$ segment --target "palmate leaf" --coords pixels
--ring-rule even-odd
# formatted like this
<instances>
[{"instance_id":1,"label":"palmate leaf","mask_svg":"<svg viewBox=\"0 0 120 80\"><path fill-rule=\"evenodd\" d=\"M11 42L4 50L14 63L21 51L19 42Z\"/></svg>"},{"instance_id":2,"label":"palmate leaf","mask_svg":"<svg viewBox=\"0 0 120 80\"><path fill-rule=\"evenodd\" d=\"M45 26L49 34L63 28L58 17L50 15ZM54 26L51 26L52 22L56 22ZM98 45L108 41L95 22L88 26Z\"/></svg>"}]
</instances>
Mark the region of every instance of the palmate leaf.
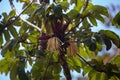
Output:
<instances>
[{"instance_id":1,"label":"palmate leaf","mask_svg":"<svg viewBox=\"0 0 120 80\"><path fill-rule=\"evenodd\" d=\"M92 24L96 26L97 26L97 24L96 19L102 22L104 22L104 16L108 17L109 15L107 10L108 9L103 6L95 5L90 4L87 8L82 14L85 16L87 15L87 16ZM88 16L88 14L89 14L89 15Z\"/></svg>"},{"instance_id":2,"label":"palmate leaf","mask_svg":"<svg viewBox=\"0 0 120 80\"><path fill-rule=\"evenodd\" d=\"M93 13L96 13L109 17L109 14L107 8L103 6L97 5L92 5L94 6L90 6L88 10Z\"/></svg>"}]
</instances>

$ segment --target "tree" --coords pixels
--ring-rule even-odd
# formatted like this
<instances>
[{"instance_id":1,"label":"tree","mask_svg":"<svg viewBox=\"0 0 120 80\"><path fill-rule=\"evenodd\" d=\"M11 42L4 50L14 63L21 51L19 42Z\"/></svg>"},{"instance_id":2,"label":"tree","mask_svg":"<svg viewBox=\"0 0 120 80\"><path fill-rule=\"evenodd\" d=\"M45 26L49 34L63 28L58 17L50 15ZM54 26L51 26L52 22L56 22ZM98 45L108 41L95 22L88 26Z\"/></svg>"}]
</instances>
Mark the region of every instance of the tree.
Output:
<instances>
[{"instance_id":1,"label":"tree","mask_svg":"<svg viewBox=\"0 0 120 80\"><path fill-rule=\"evenodd\" d=\"M106 50L109 50L112 46L112 44L115 44L119 49L120 47L120 39L119 35L118 35L112 31L108 30L101 30L98 32L94 32L90 29L96 26L97 28L97 20L98 20L104 23L104 17L109 17L108 9L104 7L104 6L92 4L92 1L86 0L54 0L51 2L48 0L32 0L32 2L29 0L16 0L16 2L19 2L24 3L23 6L23 10L21 13L17 13L12 0L9 0L9 1L12 11L8 14L4 12L2 14L2 19L0 22L0 38L1 54L4 58L0 60L0 73L10 74L10 79L13 80L50 80L52 79L56 80L60 80L60 73L63 68L63 72L66 78L66 80L72 80L70 70L74 70L78 72L82 71L83 70L82 74L84 75L88 74L88 80L119 80L120 78L120 64L119 59L120 61L120 55L116 55L112 60L107 63L104 62L103 57L102 59L96 58L94 57L97 57L98 52L102 50L102 45L106 45ZM120 20L120 11L113 19L112 23L118 28L120 27L119 18ZM32 67L31 71L25 71L29 64L31 68ZM25 19L20 15L24 15L29 16L27 17L29 18Z\"/></svg>"}]
</instances>

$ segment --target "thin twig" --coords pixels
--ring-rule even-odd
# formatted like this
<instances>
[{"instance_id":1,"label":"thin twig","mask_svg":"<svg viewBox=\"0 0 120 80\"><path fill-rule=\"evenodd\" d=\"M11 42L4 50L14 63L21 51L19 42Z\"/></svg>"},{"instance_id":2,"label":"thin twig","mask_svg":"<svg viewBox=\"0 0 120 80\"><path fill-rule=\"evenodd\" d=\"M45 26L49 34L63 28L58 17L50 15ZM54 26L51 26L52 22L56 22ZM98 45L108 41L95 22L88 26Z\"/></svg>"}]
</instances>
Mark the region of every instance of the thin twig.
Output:
<instances>
[{"instance_id":1,"label":"thin twig","mask_svg":"<svg viewBox=\"0 0 120 80\"><path fill-rule=\"evenodd\" d=\"M78 54L77 54L86 64L93 68L93 66L89 63L81 56Z\"/></svg>"},{"instance_id":2,"label":"thin twig","mask_svg":"<svg viewBox=\"0 0 120 80\"><path fill-rule=\"evenodd\" d=\"M89 0L86 0L86 3L83 9L83 13L85 11L89 3Z\"/></svg>"},{"instance_id":3,"label":"thin twig","mask_svg":"<svg viewBox=\"0 0 120 80\"><path fill-rule=\"evenodd\" d=\"M41 29L37 26L28 21L22 17L21 16L22 13L29 7L31 7L29 6L33 3L32 2L27 6L26 6L20 14L17 12L13 3L12 0L9 0L11 8L13 8L11 9L16 11L16 16L17 16L14 21L10 22L12 23L9 23L9 25L15 22L17 18L18 19L20 16L20 19L26 23L27 24L36 29L40 32L41 32ZM8 24L6 25L7 27L8 25Z\"/></svg>"},{"instance_id":4,"label":"thin twig","mask_svg":"<svg viewBox=\"0 0 120 80\"><path fill-rule=\"evenodd\" d=\"M65 55L63 50L61 50L59 54L59 57L60 63L63 69L65 77L66 77L66 80L72 80L71 74L70 73L70 69L68 63L67 63Z\"/></svg>"},{"instance_id":5,"label":"thin twig","mask_svg":"<svg viewBox=\"0 0 120 80\"><path fill-rule=\"evenodd\" d=\"M4 26L4 28L11 25L12 24L18 19L21 15L32 3L32 2L27 6L25 7L21 13L14 17L14 20L11 20L7 22ZM16 11L14 4L13 4L12 0L9 0L11 8L11 9Z\"/></svg>"},{"instance_id":6,"label":"thin twig","mask_svg":"<svg viewBox=\"0 0 120 80\"><path fill-rule=\"evenodd\" d=\"M75 29L77 29L75 28L79 26L79 24L84 20L82 19L81 21L68 31L65 35L65 36L69 34L69 33Z\"/></svg>"},{"instance_id":7,"label":"thin twig","mask_svg":"<svg viewBox=\"0 0 120 80\"><path fill-rule=\"evenodd\" d=\"M80 23L82 23L85 17L89 16L87 15L83 17L80 22L75 25L71 30L69 30L65 36L71 32L73 30L77 28L75 27L78 27ZM89 1L90 0L86 0L86 3L84 7L83 11L85 11L88 5Z\"/></svg>"}]
</instances>

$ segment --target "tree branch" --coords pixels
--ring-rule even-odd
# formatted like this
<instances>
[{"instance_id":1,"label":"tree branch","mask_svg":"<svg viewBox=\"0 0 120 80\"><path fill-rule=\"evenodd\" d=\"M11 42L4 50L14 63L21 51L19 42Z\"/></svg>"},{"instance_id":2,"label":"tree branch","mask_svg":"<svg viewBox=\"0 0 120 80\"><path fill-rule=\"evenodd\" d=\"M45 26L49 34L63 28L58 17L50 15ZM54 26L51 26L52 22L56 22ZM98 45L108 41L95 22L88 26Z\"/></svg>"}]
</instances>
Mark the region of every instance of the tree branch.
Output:
<instances>
[{"instance_id":1,"label":"tree branch","mask_svg":"<svg viewBox=\"0 0 120 80\"><path fill-rule=\"evenodd\" d=\"M48 59L46 67L46 69L43 74L42 80L44 80L46 76L48 68L50 64L50 61L52 57L53 53L52 53ZM40 78L40 80L41 80L41 79Z\"/></svg>"},{"instance_id":2,"label":"tree branch","mask_svg":"<svg viewBox=\"0 0 120 80\"><path fill-rule=\"evenodd\" d=\"M9 0L11 8L13 8L11 9L16 11L16 16L18 16L14 18L16 19L14 20L8 24L6 25L5 26L5 27L11 25L13 23L20 17L20 19L30 26L36 29L40 32L41 32L41 29L37 26L28 21L22 17L21 16L21 15L27 8L31 6L32 2L29 4L28 3L28 7L27 5L20 14L17 12L13 3L12 0Z\"/></svg>"},{"instance_id":3,"label":"tree branch","mask_svg":"<svg viewBox=\"0 0 120 80\"><path fill-rule=\"evenodd\" d=\"M92 68L94 67L89 63L81 56L78 54L77 54L84 62Z\"/></svg>"},{"instance_id":4,"label":"tree branch","mask_svg":"<svg viewBox=\"0 0 120 80\"><path fill-rule=\"evenodd\" d=\"M83 13L85 11L89 3L89 0L86 0L86 3L83 9Z\"/></svg>"},{"instance_id":5,"label":"tree branch","mask_svg":"<svg viewBox=\"0 0 120 80\"><path fill-rule=\"evenodd\" d=\"M59 56L60 63L63 69L65 77L66 77L66 80L72 80L72 78L70 72L69 66L66 60L66 58L64 53L61 49Z\"/></svg>"}]
</instances>

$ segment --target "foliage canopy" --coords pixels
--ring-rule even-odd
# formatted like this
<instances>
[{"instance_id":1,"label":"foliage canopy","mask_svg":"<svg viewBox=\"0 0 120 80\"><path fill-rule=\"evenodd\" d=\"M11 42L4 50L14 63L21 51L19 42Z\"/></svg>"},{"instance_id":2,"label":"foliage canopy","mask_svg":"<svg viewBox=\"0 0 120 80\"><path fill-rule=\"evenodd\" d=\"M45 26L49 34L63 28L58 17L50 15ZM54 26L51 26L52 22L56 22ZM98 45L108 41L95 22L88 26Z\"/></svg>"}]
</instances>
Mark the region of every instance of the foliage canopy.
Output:
<instances>
[{"instance_id":1,"label":"foliage canopy","mask_svg":"<svg viewBox=\"0 0 120 80\"><path fill-rule=\"evenodd\" d=\"M104 23L104 17L109 17L108 11L106 7L99 5L93 5L92 1L86 0L54 0L51 2L48 0L38 0L40 1L34 0L33 1L27 0L15 0L18 2L24 3L23 7L23 11L21 13L17 13L12 0L9 0L12 11L8 14L5 12L2 13L2 17L0 23L0 45L1 49L0 51L3 58L0 61L0 73L10 74L10 80L61 80L61 73L62 69L67 80L72 80L70 71L76 71L79 73L83 70L82 74L84 75L88 74L88 80L120 80L120 64L119 59L120 61L120 55L118 55L106 64L103 59L94 58L98 56L98 52L102 50L102 45L106 45L106 50L109 50L114 43L120 49L120 36L112 31L108 30L101 30L97 32L93 32L90 28L98 26L98 20ZM112 24L119 28L120 26L120 11L113 19ZM29 67L33 68L29 72L24 70ZM22 18L21 15L26 15L27 19Z\"/></svg>"}]
</instances>

